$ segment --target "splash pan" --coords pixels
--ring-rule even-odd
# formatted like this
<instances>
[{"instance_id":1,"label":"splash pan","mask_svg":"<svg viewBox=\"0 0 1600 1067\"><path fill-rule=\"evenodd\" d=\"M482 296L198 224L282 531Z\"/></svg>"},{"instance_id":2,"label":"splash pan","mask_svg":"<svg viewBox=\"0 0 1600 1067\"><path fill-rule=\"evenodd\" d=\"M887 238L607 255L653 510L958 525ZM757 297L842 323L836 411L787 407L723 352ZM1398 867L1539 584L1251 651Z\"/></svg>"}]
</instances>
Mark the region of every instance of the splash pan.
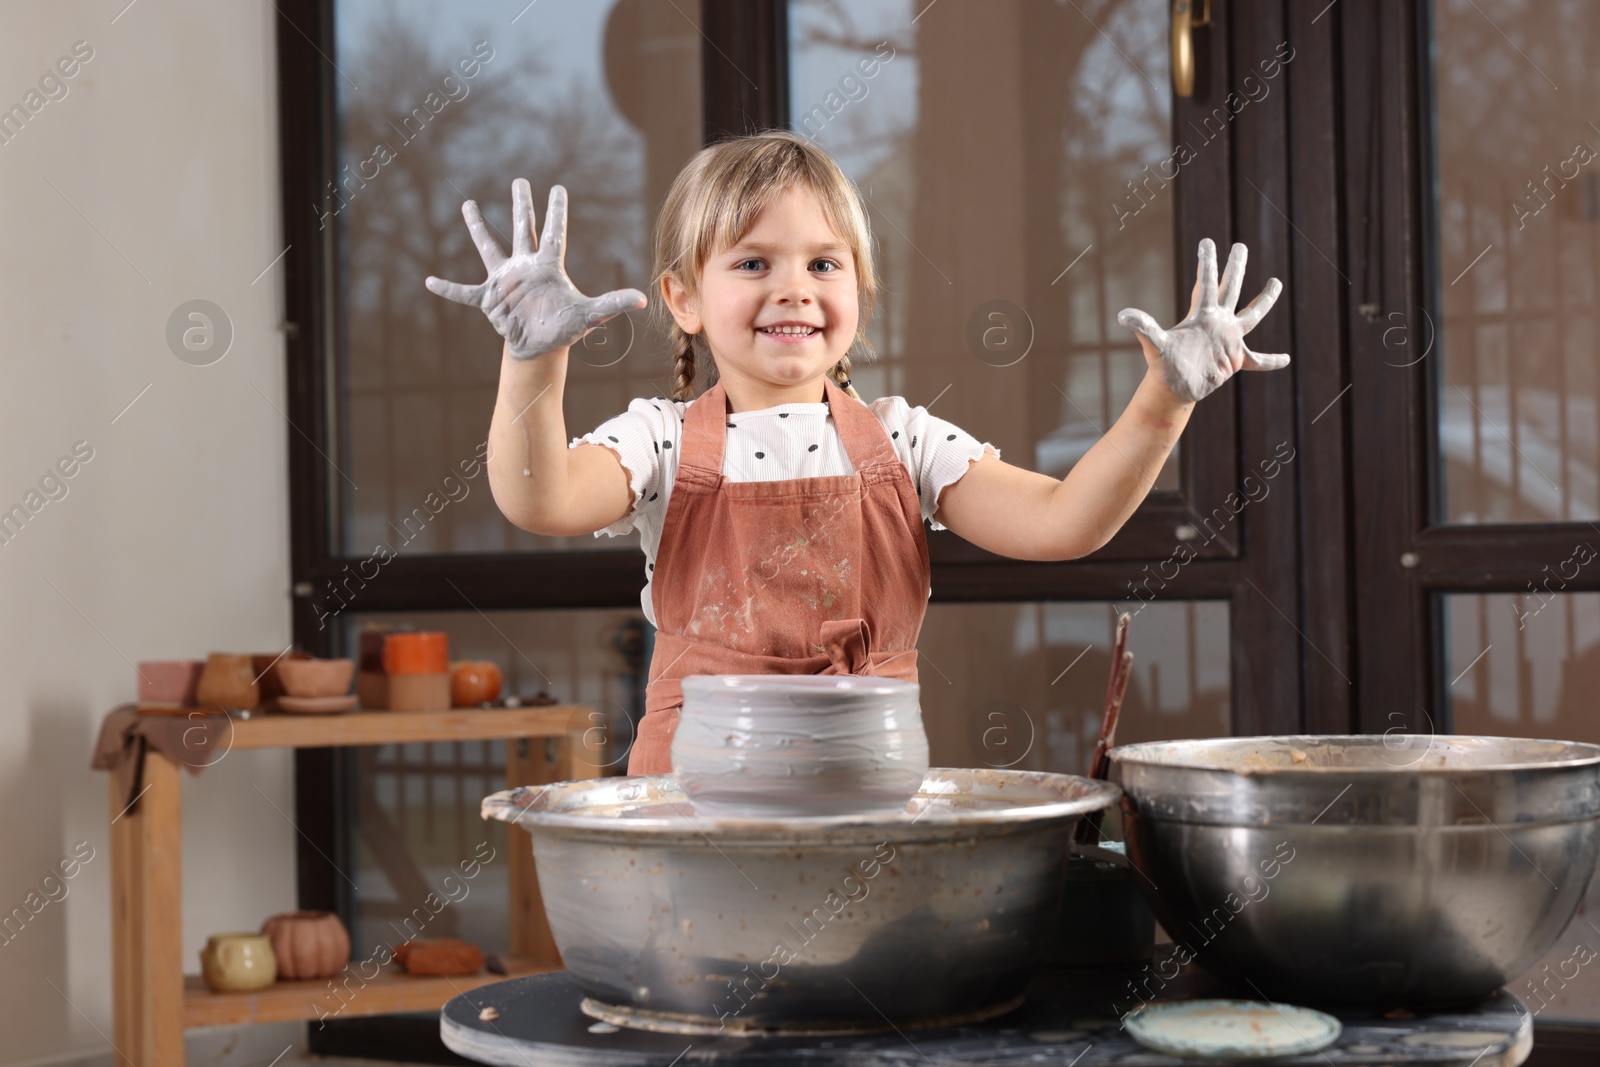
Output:
<instances>
[{"instance_id":1,"label":"splash pan","mask_svg":"<svg viewBox=\"0 0 1600 1067\"><path fill-rule=\"evenodd\" d=\"M1076 776L1016 771L935 768L902 811L888 815L787 818L708 818L697 814L672 775L571 782L505 791L484 799L482 815L516 824L531 832L541 893L563 963L594 1006L590 1013L621 1025L692 1032L793 1033L798 1030L861 1033L990 1016L1017 1006L1055 921L1073 829L1083 813L1108 807L1121 795L1117 786Z\"/></svg>"}]
</instances>

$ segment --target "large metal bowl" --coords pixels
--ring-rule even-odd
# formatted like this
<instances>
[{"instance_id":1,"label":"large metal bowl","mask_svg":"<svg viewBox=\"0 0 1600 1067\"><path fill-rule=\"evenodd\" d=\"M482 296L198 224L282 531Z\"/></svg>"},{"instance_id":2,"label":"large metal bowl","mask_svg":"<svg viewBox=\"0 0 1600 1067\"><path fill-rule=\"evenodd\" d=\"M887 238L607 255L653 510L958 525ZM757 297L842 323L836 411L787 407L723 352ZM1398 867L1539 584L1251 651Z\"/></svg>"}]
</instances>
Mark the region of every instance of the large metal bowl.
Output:
<instances>
[{"instance_id":1,"label":"large metal bowl","mask_svg":"<svg viewBox=\"0 0 1600 1067\"><path fill-rule=\"evenodd\" d=\"M903 811L889 816L762 819L698 817L671 775L579 781L505 791L484 799L482 813L530 830L543 902L564 965L589 998L585 1011L626 1025L684 1031L851 1033L991 1017L1016 1006L1055 924L1073 828L1083 813L1113 805L1120 791L1113 785L1075 776L1015 771L932 769Z\"/></svg>"},{"instance_id":2,"label":"large metal bowl","mask_svg":"<svg viewBox=\"0 0 1600 1067\"><path fill-rule=\"evenodd\" d=\"M1578 907L1600 855L1600 747L1577 743L1466 736L1289 736L1136 744L1112 750L1113 778L1121 782L1128 855L1144 875L1141 886L1166 931L1210 970L1266 997L1300 1002L1376 1006L1436 1006L1478 999L1522 973L1552 945ZM1133 994L1153 997L1163 980L1150 974Z\"/></svg>"}]
</instances>

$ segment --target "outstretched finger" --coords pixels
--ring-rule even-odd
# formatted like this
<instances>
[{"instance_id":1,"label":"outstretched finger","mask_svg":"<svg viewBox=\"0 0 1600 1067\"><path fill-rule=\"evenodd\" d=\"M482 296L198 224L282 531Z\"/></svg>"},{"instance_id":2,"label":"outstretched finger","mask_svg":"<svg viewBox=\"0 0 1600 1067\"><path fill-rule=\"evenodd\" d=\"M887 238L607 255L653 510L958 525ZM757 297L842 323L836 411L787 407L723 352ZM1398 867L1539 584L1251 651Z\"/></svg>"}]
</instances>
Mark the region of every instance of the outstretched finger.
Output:
<instances>
[{"instance_id":1,"label":"outstretched finger","mask_svg":"<svg viewBox=\"0 0 1600 1067\"><path fill-rule=\"evenodd\" d=\"M480 306L481 299L486 283L470 286L441 279L434 276L428 276L425 280L426 288L437 295L456 302L473 306Z\"/></svg>"},{"instance_id":2,"label":"outstretched finger","mask_svg":"<svg viewBox=\"0 0 1600 1067\"><path fill-rule=\"evenodd\" d=\"M1244 358L1242 369L1256 371L1277 370L1288 365L1290 361L1290 356L1286 354L1276 354L1256 353L1243 347Z\"/></svg>"},{"instance_id":3,"label":"outstretched finger","mask_svg":"<svg viewBox=\"0 0 1600 1067\"><path fill-rule=\"evenodd\" d=\"M550 191L540 250L544 258L554 257L555 263L563 265L567 232L567 192L562 185L553 185Z\"/></svg>"},{"instance_id":4,"label":"outstretched finger","mask_svg":"<svg viewBox=\"0 0 1600 1067\"><path fill-rule=\"evenodd\" d=\"M1217 306L1218 288L1217 263L1215 246L1210 238L1203 238L1199 246L1200 308L1213 307Z\"/></svg>"},{"instance_id":5,"label":"outstretched finger","mask_svg":"<svg viewBox=\"0 0 1600 1067\"><path fill-rule=\"evenodd\" d=\"M506 261L506 256L496 240L489 232L482 215L475 201L468 200L464 202L462 210L474 243L487 270L491 273Z\"/></svg>"},{"instance_id":6,"label":"outstretched finger","mask_svg":"<svg viewBox=\"0 0 1600 1067\"><path fill-rule=\"evenodd\" d=\"M1236 243L1231 247L1230 256L1222 277L1222 291L1220 302L1225 311L1234 312L1239 299L1248 255L1246 247L1243 243Z\"/></svg>"},{"instance_id":7,"label":"outstretched finger","mask_svg":"<svg viewBox=\"0 0 1600 1067\"><path fill-rule=\"evenodd\" d=\"M526 179L516 178L513 183L513 255L533 255L533 212L531 202L531 185Z\"/></svg>"},{"instance_id":8,"label":"outstretched finger","mask_svg":"<svg viewBox=\"0 0 1600 1067\"><path fill-rule=\"evenodd\" d=\"M1159 349L1163 348L1166 338L1166 333L1153 318L1141 310L1129 308L1119 312L1117 318L1119 324L1130 330L1145 336Z\"/></svg>"},{"instance_id":9,"label":"outstretched finger","mask_svg":"<svg viewBox=\"0 0 1600 1067\"><path fill-rule=\"evenodd\" d=\"M648 303L645 294L635 289L623 289L606 293L589 300L581 306L584 325L591 327L596 326L624 312L641 309Z\"/></svg>"},{"instance_id":10,"label":"outstretched finger","mask_svg":"<svg viewBox=\"0 0 1600 1067\"><path fill-rule=\"evenodd\" d=\"M1282 283L1276 278L1270 278L1262 291L1237 317L1241 333L1248 334L1274 305L1282 290Z\"/></svg>"}]
</instances>

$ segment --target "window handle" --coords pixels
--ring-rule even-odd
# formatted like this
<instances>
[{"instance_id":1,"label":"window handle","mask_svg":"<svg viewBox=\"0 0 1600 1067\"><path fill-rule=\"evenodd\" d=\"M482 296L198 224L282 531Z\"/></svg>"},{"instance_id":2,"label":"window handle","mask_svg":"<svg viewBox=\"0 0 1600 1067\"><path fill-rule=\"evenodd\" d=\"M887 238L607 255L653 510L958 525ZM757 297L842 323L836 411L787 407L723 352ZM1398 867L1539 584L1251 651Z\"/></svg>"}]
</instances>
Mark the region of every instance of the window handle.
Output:
<instances>
[{"instance_id":1,"label":"window handle","mask_svg":"<svg viewBox=\"0 0 1600 1067\"><path fill-rule=\"evenodd\" d=\"M1175 94L1180 97L1190 97L1193 93L1195 66L1195 56L1192 31L1196 28L1208 26L1211 20L1211 0L1174 0L1171 19L1172 75ZM1202 12L1197 18L1194 12L1194 6L1198 1Z\"/></svg>"}]
</instances>

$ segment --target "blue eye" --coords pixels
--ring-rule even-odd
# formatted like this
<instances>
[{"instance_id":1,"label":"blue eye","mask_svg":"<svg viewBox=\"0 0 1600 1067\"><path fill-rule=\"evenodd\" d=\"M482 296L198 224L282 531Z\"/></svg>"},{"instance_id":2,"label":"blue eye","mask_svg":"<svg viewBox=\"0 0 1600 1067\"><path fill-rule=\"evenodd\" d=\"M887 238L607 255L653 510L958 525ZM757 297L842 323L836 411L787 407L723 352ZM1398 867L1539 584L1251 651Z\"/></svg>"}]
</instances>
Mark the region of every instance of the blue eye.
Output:
<instances>
[{"instance_id":1,"label":"blue eye","mask_svg":"<svg viewBox=\"0 0 1600 1067\"><path fill-rule=\"evenodd\" d=\"M835 273L842 269L839 263L830 259L819 259L812 262L809 269L822 273ZM760 270L765 268L765 261L758 257L754 257L739 261L734 265L735 269L742 272L752 264L756 265L753 269Z\"/></svg>"}]
</instances>

